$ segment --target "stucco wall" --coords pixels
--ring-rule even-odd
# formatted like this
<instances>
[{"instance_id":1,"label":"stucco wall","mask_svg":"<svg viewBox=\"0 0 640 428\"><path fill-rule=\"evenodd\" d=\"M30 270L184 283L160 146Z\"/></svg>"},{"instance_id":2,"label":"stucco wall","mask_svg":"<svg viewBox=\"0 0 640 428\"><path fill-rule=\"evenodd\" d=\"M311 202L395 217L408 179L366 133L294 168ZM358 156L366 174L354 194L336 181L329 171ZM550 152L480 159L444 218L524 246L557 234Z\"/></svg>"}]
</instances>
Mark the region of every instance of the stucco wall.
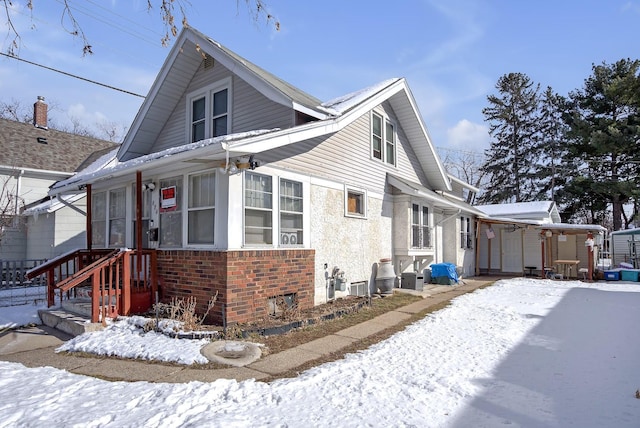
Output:
<instances>
[{"instance_id":1,"label":"stucco wall","mask_svg":"<svg viewBox=\"0 0 640 428\"><path fill-rule=\"evenodd\" d=\"M367 205L368 218L351 218L345 216L344 199L344 189L340 189L312 184L311 189L312 206L324 208L314 210L311 216L311 247L316 250L315 289L315 304L324 303L327 298L327 279L335 265L344 273L349 282L371 281L372 267L379 259L392 256L392 223L393 205L391 200L383 200L381 196L368 194Z\"/></svg>"}]
</instances>

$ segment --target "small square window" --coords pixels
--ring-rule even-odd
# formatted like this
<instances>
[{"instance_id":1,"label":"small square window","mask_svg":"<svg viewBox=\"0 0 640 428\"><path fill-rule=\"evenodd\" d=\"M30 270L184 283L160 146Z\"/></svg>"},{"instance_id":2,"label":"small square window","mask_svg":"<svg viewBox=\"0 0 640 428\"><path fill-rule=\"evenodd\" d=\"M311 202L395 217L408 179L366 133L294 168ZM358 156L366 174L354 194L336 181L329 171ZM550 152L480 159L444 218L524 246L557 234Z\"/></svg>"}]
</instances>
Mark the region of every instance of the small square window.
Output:
<instances>
[{"instance_id":1,"label":"small square window","mask_svg":"<svg viewBox=\"0 0 640 428\"><path fill-rule=\"evenodd\" d=\"M366 192L362 190L350 188L345 188L345 216L362 217L366 217L366 200L367 202Z\"/></svg>"}]
</instances>

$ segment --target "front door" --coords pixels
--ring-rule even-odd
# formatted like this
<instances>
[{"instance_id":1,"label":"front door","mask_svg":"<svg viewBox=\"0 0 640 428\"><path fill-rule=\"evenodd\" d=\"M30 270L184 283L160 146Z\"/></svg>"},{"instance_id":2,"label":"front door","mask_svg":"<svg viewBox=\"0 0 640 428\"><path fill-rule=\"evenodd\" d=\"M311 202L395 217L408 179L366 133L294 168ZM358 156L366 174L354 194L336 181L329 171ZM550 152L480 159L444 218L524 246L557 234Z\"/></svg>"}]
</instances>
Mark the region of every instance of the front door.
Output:
<instances>
[{"instance_id":1,"label":"front door","mask_svg":"<svg viewBox=\"0 0 640 428\"><path fill-rule=\"evenodd\" d=\"M516 273L522 273L523 271L522 242L523 244L522 236L522 232L519 228L512 232L511 229L502 229L501 234L501 263L503 272Z\"/></svg>"}]
</instances>

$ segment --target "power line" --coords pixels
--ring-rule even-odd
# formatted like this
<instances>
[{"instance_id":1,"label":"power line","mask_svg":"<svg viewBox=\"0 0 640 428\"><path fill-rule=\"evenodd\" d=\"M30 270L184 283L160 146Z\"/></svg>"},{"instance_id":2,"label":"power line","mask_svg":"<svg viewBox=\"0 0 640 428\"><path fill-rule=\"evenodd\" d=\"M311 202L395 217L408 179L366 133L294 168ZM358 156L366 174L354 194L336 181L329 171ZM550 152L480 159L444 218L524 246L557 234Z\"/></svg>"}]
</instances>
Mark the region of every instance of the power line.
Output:
<instances>
[{"instance_id":1,"label":"power line","mask_svg":"<svg viewBox=\"0 0 640 428\"><path fill-rule=\"evenodd\" d=\"M145 96L109 85L76 75L60 70L37 63L30 61L24 59L16 56L0 52L0 56L1 55L36 66L52 71L71 77L81 80L104 87L110 89L141 98L145 98Z\"/></svg>"}]
</instances>

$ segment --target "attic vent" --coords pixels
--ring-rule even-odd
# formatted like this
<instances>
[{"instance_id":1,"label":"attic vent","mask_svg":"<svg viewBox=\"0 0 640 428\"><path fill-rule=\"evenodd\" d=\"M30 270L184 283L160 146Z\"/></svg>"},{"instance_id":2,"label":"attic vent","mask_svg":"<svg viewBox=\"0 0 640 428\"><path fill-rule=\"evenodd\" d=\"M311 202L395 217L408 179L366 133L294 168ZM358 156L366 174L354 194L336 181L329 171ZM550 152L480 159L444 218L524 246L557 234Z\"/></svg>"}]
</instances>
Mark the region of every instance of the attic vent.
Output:
<instances>
[{"instance_id":1,"label":"attic vent","mask_svg":"<svg viewBox=\"0 0 640 428\"><path fill-rule=\"evenodd\" d=\"M203 62L204 68L204 69L208 69L214 66L214 58L209 55L205 54Z\"/></svg>"},{"instance_id":2,"label":"attic vent","mask_svg":"<svg viewBox=\"0 0 640 428\"><path fill-rule=\"evenodd\" d=\"M48 144L47 139L46 137L37 137L37 142L41 144Z\"/></svg>"}]
</instances>

